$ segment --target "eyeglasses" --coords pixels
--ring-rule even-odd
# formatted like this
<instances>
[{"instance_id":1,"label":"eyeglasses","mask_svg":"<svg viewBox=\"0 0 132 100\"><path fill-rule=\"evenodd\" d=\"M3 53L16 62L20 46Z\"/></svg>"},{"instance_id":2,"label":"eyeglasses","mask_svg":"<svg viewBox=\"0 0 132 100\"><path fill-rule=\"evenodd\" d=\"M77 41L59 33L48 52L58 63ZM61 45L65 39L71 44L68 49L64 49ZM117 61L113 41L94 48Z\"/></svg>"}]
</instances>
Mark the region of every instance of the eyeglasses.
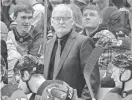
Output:
<instances>
[{"instance_id":1,"label":"eyeglasses","mask_svg":"<svg viewBox=\"0 0 132 100\"><path fill-rule=\"evenodd\" d=\"M71 17L52 17L55 21L60 22L61 20L61 19L65 22L69 21L69 20L73 18Z\"/></svg>"}]
</instances>

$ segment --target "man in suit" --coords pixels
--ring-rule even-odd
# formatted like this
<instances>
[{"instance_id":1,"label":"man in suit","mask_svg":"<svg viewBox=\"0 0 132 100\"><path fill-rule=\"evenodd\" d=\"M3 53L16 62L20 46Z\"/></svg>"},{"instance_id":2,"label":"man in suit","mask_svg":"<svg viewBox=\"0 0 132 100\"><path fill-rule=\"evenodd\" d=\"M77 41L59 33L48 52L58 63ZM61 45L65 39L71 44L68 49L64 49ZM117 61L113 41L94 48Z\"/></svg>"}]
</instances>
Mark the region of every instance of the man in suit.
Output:
<instances>
[{"instance_id":1,"label":"man in suit","mask_svg":"<svg viewBox=\"0 0 132 100\"><path fill-rule=\"evenodd\" d=\"M91 97L89 92L89 88L86 83L87 78L84 77L84 69L88 58L92 51L94 47L91 38L90 38L86 36L80 35L74 31L73 26L74 25L73 14L70 8L63 4L60 4L53 9L51 20L51 24L53 27L55 31L53 38L48 41L45 48L44 59L44 75L45 79L50 80L60 80L64 81L69 84L72 88L77 89L77 91L78 97L87 100L91 100ZM95 99L98 90L100 81L99 74L99 70L96 63L96 65L89 68L89 69L93 69L91 73L89 73L89 70L85 71L86 72L90 74L89 82L92 88L92 91L91 91L94 95Z\"/></svg>"}]
</instances>

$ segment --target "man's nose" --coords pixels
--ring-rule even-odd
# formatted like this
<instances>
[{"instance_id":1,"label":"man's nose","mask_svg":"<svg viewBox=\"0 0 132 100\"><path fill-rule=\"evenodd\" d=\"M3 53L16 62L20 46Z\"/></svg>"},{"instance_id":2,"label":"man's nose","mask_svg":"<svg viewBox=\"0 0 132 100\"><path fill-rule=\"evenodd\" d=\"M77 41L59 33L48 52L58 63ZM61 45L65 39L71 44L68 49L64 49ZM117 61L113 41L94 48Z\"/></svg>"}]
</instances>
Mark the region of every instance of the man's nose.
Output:
<instances>
[{"instance_id":1,"label":"man's nose","mask_svg":"<svg viewBox=\"0 0 132 100\"><path fill-rule=\"evenodd\" d=\"M90 20L91 17L88 15L86 16L86 20Z\"/></svg>"},{"instance_id":2,"label":"man's nose","mask_svg":"<svg viewBox=\"0 0 132 100\"><path fill-rule=\"evenodd\" d=\"M60 23L64 23L63 19L61 17L60 22Z\"/></svg>"},{"instance_id":3,"label":"man's nose","mask_svg":"<svg viewBox=\"0 0 132 100\"><path fill-rule=\"evenodd\" d=\"M28 18L24 20L26 21L24 22L29 23L29 19Z\"/></svg>"}]
</instances>

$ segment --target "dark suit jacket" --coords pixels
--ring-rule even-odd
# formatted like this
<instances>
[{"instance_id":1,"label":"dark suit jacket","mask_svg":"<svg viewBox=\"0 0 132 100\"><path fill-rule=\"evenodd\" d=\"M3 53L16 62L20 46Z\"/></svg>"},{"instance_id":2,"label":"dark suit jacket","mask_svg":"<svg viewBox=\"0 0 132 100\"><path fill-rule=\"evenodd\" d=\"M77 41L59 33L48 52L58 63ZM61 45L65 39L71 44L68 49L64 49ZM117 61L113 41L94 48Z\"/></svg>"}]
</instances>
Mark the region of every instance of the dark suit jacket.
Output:
<instances>
[{"instance_id":1,"label":"dark suit jacket","mask_svg":"<svg viewBox=\"0 0 132 100\"><path fill-rule=\"evenodd\" d=\"M58 68L54 69L53 79L61 80L66 82L67 83L72 87L76 89L77 89L78 95L80 98L82 94L83 88L84 89L86 89L86 84L83 71L84 68L88 58L91 53L93 49L93 46L91 46L91 38L90 38L86 36L80 35L77 33L73 31L72 32L67 41L61 56L61 59ZM47 80L48 78L49 68L52 52L56 38L56 36L55 35L52 39L47 42L44 55L44 76ZM95 79L99 77L99 70L97 66L96 66L93 71L94 75L93 73L90 79L92 81L89 83L99 86L99 81ZM87 100L92 100L87 98L90 98L89 92L85 90L88 93L83 93L86 96L82 96ZM97 87L97 89L96 92L98 89ZM92 87L94 87L93 85ZM94 89L93 91L95 91Z\"/></svg>"}]
</instances>

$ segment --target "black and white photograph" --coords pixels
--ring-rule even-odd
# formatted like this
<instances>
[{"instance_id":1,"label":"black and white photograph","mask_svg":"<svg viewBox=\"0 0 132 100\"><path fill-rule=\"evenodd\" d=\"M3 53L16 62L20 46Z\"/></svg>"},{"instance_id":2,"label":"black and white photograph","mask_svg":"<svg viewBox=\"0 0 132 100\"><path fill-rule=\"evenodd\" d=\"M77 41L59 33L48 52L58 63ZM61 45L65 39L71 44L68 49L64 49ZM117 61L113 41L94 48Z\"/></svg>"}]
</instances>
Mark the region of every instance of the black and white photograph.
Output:
<instances>
[{"instance_id":1,"label":"black and white photograph","mask_svg":"<svg viewBox=\"0 0 132 100\"><path fill-rule=\"evenodd\" d=\"M1 12L0 21L0 44L1 48L0 63L0 100L132 100L132 0L0 0L0 14Z\"/></svg>"}]
</instances>

